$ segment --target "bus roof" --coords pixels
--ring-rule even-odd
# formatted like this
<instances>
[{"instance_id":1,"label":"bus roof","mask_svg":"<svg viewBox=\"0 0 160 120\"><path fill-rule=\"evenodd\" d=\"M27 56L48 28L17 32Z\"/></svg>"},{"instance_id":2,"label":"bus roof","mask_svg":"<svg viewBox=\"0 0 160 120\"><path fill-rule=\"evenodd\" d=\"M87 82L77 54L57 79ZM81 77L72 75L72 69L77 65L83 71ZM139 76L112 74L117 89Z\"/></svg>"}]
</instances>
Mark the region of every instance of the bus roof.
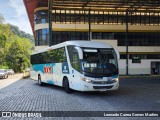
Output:
<instances>
[{"instance_id":1,"label":"bus roof","mask_svg":"<svg viewBox=\"0 0 160 120\"><path fill-rule=\"evenodd\" d=\"M38 51L32 54L34 54L44 52L48 50L53 49L60 48L65 46L72 45L80 47L95 48L112 48L112 46L108 44L102 42L92 41L81 41L83 40L79 41L75 40L76 41L68 41L55 45L48 47L44 49Z\"/></svg>"}]
</instances>

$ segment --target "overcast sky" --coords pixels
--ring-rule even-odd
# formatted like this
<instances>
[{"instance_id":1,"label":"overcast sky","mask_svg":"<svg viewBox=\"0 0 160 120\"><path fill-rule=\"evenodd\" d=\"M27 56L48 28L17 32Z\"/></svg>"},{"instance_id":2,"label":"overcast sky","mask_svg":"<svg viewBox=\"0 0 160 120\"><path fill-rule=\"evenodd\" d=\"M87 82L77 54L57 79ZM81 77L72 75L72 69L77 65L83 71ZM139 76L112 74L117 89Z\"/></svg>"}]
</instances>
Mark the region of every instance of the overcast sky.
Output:
<instances>
[{"instance_id":1,"label":"overcast sky","mask_svg":"<svg viewBox=\"0 0 160 120\"><path fill-rule=\"evenodd\" d=\"M32 34L32 32L28 17L23 1L24 0L0 0L0 14L2 14L5 19L5 23L9 23L17 26L21 29L19 30L26 31L24 32L28 33Z\"/></svg>"}]
</instances>

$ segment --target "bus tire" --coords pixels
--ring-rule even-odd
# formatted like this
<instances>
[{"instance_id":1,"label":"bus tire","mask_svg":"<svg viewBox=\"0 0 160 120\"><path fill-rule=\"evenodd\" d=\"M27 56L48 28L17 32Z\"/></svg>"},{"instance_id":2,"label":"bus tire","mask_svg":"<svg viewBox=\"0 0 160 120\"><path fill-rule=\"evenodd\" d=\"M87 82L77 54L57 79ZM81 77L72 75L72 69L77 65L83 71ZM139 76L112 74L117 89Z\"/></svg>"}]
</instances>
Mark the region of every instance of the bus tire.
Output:
<instances>
[{"instance_id":1,"label":"bus tire","mask_svg":"<svg viewBox=\"0 0 160 120\"><path fill-rule=\"evenodd\" d=\"M63 87L67 93L72 93L72 91L69 86L69 82L67 78L64 78L63 83Z\"/></svg>"},{"instance_id":2,"label":"bus tire","mask_svg":"<svg viewBox=\"0 0 160 120\"><path fill-rule=\"evenodd\" d=\"M42 76L38 75L38 84L41 86L45 85L43 84L45 83L41 82L41 77Z\"/></svg>"}]
</instances>

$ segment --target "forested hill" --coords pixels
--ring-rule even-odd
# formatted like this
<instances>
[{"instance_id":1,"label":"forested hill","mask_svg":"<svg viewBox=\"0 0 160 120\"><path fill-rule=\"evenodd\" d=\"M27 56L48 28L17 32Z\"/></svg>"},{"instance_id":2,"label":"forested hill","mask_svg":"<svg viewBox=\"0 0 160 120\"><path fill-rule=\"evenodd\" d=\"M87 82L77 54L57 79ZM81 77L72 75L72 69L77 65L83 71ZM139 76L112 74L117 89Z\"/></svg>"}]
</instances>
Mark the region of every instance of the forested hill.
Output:
<instances>
[{"instance_id":1,"label":"forested hill","mask_svg":"<svg viewBox=\"0 0 160 120\"><path fill-rule=\"evenodd\" d=\"M8 69L12 69L16 72L21 72L25 70L26 68L30 67L30 56L32 52L34 49L34 43L33 36L26 33L20 30L19 29L19 28L13 25L7 24L4 23L4 19L0 14L0 69L4 69L2 68Z\"/></svg>"},{"instance_id":2,"label":"forested hill","mask_svg":"<svg viewBox=\"0 0 160 120\"><path fill-rule=\"evenodd\" d=\"M34 45L34 39L33 35L27 34L29 33L24 33L26 32L22 31L16 26L9 24L8 24L10 27L10 29L13 33L22 38L29 38L27 39L31 40L31 41Z\"/></svg>"}]
</instances>

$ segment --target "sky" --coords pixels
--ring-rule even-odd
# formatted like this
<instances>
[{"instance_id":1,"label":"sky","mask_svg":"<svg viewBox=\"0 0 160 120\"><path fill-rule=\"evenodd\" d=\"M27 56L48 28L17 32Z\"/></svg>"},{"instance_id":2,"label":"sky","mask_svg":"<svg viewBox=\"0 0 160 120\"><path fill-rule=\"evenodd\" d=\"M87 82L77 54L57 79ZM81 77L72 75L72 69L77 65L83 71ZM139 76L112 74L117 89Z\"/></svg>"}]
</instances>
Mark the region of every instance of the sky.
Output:
<instances>
[{"instance_id":1,"label":"sky","mask_svg":"<svg viewBox=\"0 0 160 120\"><path fill-rule=\"evenodd\" d=\"M5 19L5 23L8 23L18 26L20 30L25 31L25 32L33 35L30 24L26 10L24 5L23 0L0 0L0 13Z\"/></svg>"}]
</instances>

